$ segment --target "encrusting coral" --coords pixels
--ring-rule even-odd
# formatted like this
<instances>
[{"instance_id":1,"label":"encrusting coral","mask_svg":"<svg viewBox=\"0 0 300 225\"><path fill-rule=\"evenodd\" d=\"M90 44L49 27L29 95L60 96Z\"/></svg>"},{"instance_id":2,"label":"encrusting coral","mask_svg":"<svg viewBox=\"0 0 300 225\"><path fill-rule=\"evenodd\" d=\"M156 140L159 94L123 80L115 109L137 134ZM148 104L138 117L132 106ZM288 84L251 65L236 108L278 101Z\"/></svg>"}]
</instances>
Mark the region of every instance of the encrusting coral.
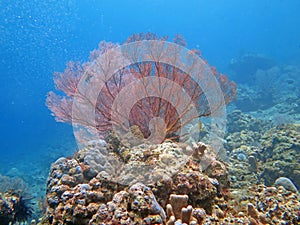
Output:
<instances>
[{"instance_id":1,"label":"encrusting coral","mask_svg":"<svg viewBox=\"0 0 300 225\"><path fill-rule=\"evenodd\" d=\"M181 214L188 215L191 211L191 207L204 208L207 212L211 212L214 205L218 202L215 198L228 198L225 191L229 184L227 176L226 166L220 162L216 160L211 148L201 143L194 149L184 145L169 142L152 146L141 145L140 147L135 147L133 156L127 157L127 165L131 165L131 162L140 163L145 166L150 163L153 170L150 172L157 174L156 178L146 185L131 180L128 184L115 182L115 179L110 179L109 174L100 170L102 159L99 154L95 154L96 148L98 153L105 149L110 149L110 145L102 143L98 145L94 143L78 152L70 159L64 158L60 158L52 165L50 174L47 184L47 195L48 209L42 220L41 224L95 224L99 223L108 224L113 224L117 221L122 221L126 224L164 224L167 220L164 209L171 206L175 211L176 220ZM160 156L173 151L185 152L187 158L190 153L187 162L178 167L171 163L169 171L163 171L159 161L165 161L164 157ZM201 171L200 160L193 157L193 151L197 151L200 146L204 149L202 159L209 160L212 156L215 161L206 170L215 177L210 177ZM121 147L121 151L113 150L111 154L116 160L122 158L122 154L130 149L126 150ZM146 157L141 157L145 152L146 147L152 149L151 154ZM154 157L158 163L152 165ZM183 201L179 204L178 198L181 199L183 195ZM220 170L216 173L210 172ZM182 207L186 208L182 212ZM221 178L219 182L217 178ZM115 214L119 212L118 216Z\"/></svg>"},{"instance_id":2,"label":"encrusting coral","mask_svg":"<svg viewBox=\"0 0 300 225\"><path fill-rule=\"evenodd\" d=\"M239 194L234 194L234 189L230 195L228 172L226 165L217 160L210 147L201 143L185 150L183 144L168 142L156 145L142 145L133 149L138 152L132 156L126 158L128 164L133 160L138 163L149 163L154 160L146 161L153 156L147 152L147 157L140 157L148 147L153 150L156 160L163 160L159 155L174 148L185 153L190 156L185 164L175 170L173 174L159 170L160 176L153 180L148 180L147 184L130 180L128 184L115 182L108 174L93 167L101 162L102 158L97 155L93 156L96 149L103 152L105 148L110 150L114 158L120 160L125 151L127 156L131 150L121 147L112 151L110 144L106 143L102 140L100 144L96 142L78 152L71 158L61 158L52 165L47 184L47 197L48 209L39 223L40 225L77 224L85 225L108 224L112 225L117 224L164 224L173 225L187 224L191 225L204 224L275 224L279 221L288 221L292 224L297 224L299 220L299 205L298 195L281 187L268 187L261 185L249 187L243 197ZM201 170L200 159L215 158L208 168ZM204 149L201 157L195 157L200 147ZM157 163L152 166L154 172L156 164L160 169L161 164Z\"/></svg>"}]
</instances>

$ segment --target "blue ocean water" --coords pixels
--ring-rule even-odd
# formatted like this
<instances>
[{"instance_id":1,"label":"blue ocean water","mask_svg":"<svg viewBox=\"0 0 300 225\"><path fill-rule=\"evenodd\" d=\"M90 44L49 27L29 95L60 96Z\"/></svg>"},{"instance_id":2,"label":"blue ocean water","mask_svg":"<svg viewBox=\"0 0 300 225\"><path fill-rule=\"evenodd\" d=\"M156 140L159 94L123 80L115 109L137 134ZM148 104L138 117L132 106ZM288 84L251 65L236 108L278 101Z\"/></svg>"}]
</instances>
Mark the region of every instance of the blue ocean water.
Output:
<instances>
[{"instance_id":1,"label":"blue ocean water","mask_svg":"<svg viewBox=\"0 0 300 225\"><path fill-rule=\"evenodd\" d=\"M185 36L189 48L199 48L210 64L216 66L221 73L225 73L232 79L236 78L229 67L231 60L247 52L253 52L262 53L280 64L291 63L300 63L300 0L254 0L250 1L230 0L192 0L188 1L168 0L128 0L124 1L112 0L17 0L13 1L3 0L0 3L0 82L1 88L0 111L1 141L0 156L0 174L19 175L28 179L36 170L35 177L40 172L35 168L44 168L47 173L50 163L60 156L69 156L77 149L71 126L56 122L45 105L45 100L47 92L54 89L53 76L54 71L63 71L68 61L72 60L87 61L90 52L97 47L98 43L102 40L117 42L122 42L133 33L145 32L154 32L159 35L173 37L176 33ZM245 76L243 80L252 79Z\"/></svg>"}]
</instances>

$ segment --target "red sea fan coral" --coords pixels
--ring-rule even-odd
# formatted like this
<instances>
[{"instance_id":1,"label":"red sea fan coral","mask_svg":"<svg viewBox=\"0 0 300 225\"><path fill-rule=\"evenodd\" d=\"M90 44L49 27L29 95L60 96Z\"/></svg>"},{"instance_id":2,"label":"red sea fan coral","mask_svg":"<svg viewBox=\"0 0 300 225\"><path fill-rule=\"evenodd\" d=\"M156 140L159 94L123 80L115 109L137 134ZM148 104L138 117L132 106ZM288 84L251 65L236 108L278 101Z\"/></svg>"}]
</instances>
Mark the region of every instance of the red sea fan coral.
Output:
<instances>
[{"instance_id":1,"label":"red sea fan coral","mask_svg":"<svg viewBox=\"0 0 300 225\"><path fill-rule=\"evenodd\" d=\"M123 45L104 42L99 43L99 48L91 53L89 62L82 64L72 62L68 63L64 73L54 73L55 88L65 93L65 96L59 96L53 92L49 92L46 103L57 121L75 123L87 127L93 127L100 135L105 136L116 127L125 132L134 131L145 139L151 136L160 136L158 143L168 138L178 140L179 130L193 120L202 117L209 116L220 107L229 102L236 96L236 84L228 80L226 76L218 73L215 68L210 67L205 63L206 69L201 68L196 70L194 65L195 58L201 58L199 50L188 50L184 48L186 44L184 39L180 36L176 36L173 43L168 42L165 37L161 38L152 33L132 35ZM83 116L75 116L71 109L75 97L82 99L94 109L95 123ZM117 57L116 52L110 50L120 48L124 57L131 62L109 76L111 65ZM216 85L210 85L206 78L215 79L222 94L222 100L214 100L213 104L211 99L217 99ZM189 63L190 67L183 70L179 66L181 60ZM76 114L84 115L89 110L85 107L81 107ZM86 92L81 91L78 85L90 85ZM90 95L94 92L98 93L96 101L92 101ZM197 113L191 114L191 108L195 108ZM183 58L181 49L185 49L185 57ZM98 85L97 79L104 85ZM130 47L133 42L135 47ZM141 58L148 58L142 61Z\"/></svg>"}]
</instances>

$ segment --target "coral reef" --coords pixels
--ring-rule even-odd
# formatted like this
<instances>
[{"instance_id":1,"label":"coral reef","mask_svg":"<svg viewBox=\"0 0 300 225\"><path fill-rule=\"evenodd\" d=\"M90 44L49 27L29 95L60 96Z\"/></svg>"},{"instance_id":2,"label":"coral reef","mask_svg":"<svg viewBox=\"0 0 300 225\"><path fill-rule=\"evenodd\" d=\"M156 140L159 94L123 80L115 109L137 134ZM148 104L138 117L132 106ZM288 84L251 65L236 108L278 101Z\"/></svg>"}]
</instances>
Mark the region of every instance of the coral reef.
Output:
<instances>
[{"instance_id":1,"label":"coral reef","mask_svg":"<svg viewBox=\"0 0 300 225\"><path fill-rule=\"evenodd\" d=\"M11 177L0 175L0 224L13 224L24 223L28 222L31 218L37 218L41 215L38 208L33 199L33 195L29 188L29 186L22 178L15 176ZM13 169L9 171L17 172L16 168L12 168Z\"/></svg>"},{"instance_id":2,"label":"coral reef","mask_svg":"<svg viewBox=\"0 0 300 225\"><path fill-rule=\"evenodd\" d=\"M262 185L256 185L251 187L247 190L247 194L237 197L234 209L238 214L241 219L245 221L246 214L248 217L250 224L299 224L300 220L299 210L300 208L299 196L297 194L287 190L282 187L269 187Z\"/></svg>"},{"instance_id":3,"label":"coral reef","mask_svg":"<svg viewBox=\"0 0 300 225\"><path fill-rule=\"evenodd\" d=\"M220 224L248 224L252 225L271 224L300 224L300 208L298 188L300 187L299 174L300 130L298 124L285 124L300 119L299 84L296 78L300 68L293 66L276 66L272 60L262 56L249 54L232 63L232 69L239 73L249 66L249 74L253 79L253 86L245 85L239 88L239 100L234 104L241 110L233 110L228 116L228 134L224 143L228 155L226 163L219 161L220 157L216 155L211 147L201 142L194 144L191 132L189 144L172 142L176 139L176 127L168 127L169 131L161 144L151 144L142 139L149 136L149 129L142 124L148 124L148 117L135 124L136 114L131 115L130 127L131 135L126 133L121 142L118 135L110 131L110 125L99 127L107 132L104 140L89 141L86 146L69 158L61 158L52 165L47 184L47 209L40 221L39 225L53 225L64 224L68 225L129 224L197 225ZM64 82L77 82L82 74L82 67L78 64L69 64L64 74L57 74L56 81L59 87ZM50 97L47 104L59 119L68 121L67 115L58 114L65 100ZM99 49L92 53L92 58L96 59L106 50L115 46L103 42ZM152 40L153 36L136 35L129 40ZM194 131L195 136L199 135L199 126L189 127L189 131ZM66 94L72 99L72 90L67 90ZM133 67L133 72L142 78L144 73L136 73ZM294 89L294 94L287 93L287 89ZM205 135L210 135L203 123ZM99 101L107 99L104 92L102 97ZM131 142L137 136L140 142ZM65 80L67 75L72 80ZM251 112L246 115L242 111ZM151 99L153 104L157 99ZM66 83L71 89L70 83ZM142 106L145 102L139 102Z\"/></svg>"},{"instance_id":4,"label":"coral reef","mask_svg":"<svg viewBox=\"0 0 300 225\"><path fill-rule=\"evenodd\" d=\"M272 124L270 122L255 118L255 117L249 114L241 113L243 112L239 110L235 110L228 115L228 134L226 138L225 149L232 151L239 148L243 148L243 146L256 146L256 147L260 146L261 134L266 132L267 130L271 128Z\"/></svg>"},{"instance_id":5,"label":"coral reef","mask_svg":"<svg viewBox=\"0 0 300 225\"><path fill-rule=\"evenodd\" d=\"M283 188L267 187L263 185L256 185L248 189L246 196L238 196L228 203L228 208L222 208L220 204L215 206L211 214L206 213L205 209L199 208L195 208L187 204L188 201L186 196L176 196L175 199L183 199L183 201L175 202L177 201L172 201L167 205L167 209L166 211L168 220L166 224L171 225L175 224L176 225L187 224L191 225L204 224L206 225L211 224L260 224L299 224L300 220L299 211L300 204L298 195ZM175 213L177 211L178 206L182 209Z\"/></svg>"},{"instance_id":6,"label":"coral reef","mask_svg":"<svg viewBox=\"0 0 300 225\"><path fill-rule=\"evenodd\" d=\"M262 167L263 171L262 176L264 178L266 185L272 185L278 177L287 177L291 179L299 189L300 185L300 166L299 162L300 152L300 124L291 124L289 125L281 125L271 129L262 137L262 146L263 146L261 154L259 156L262 162Z\"/></svg>"},{"instance_id":7,"label":"coral reef","mask_svg":"<svg viewBox=\"0 0 300 225\"><path fill-rule=\"evenodd\" d=\"M300 220L299 215L299 198L298 194L281 186L275 187L264 186L260 177L260 159L249 154L252 150L244 151L245 157L235 158L226 165L218 160L210 147L200 142L191 146L184 144L170 142L154 145L143 144L132 148L120 146L115 150L111 144L102 140L92 142L85 148L79 151L71 158L60 158L52 165L47 184L47 210L39 223L40 225L77 224L112 224L164 224L173 225L188 224L192 225L213 224L279 224L284 221L293 224L298 224ZM156 179L150 180L142 179L144 184L130 178L128 183L120 183L115 181L125 181L116 177L111 177L109 171L105 171L105 163L109 163L107 168L112 169L109 164L117 162L124 159L127 163L119 168L128 172L126 165L130 165L134 162L143 166L152 165L151 173L157 174ZM235 167L237 162L241 163L240 170L244 172L244 179L238 176L239 181L233 181L229 184L228 167L230 170ZM171 162L176 159L172 152L180 153L188 157L186 162L177 167ZM107 155L108 151L115 161L104 162L101 154ZM202 170L200 161L211 159L209 166ZM167 162L170 170L163 172L161 161ZM238 175L239 171L233 169L230 173L230 178ZM171 154L171 161L164 158L166 153ZM118 176L125 176L119 170ZM141 177L142 178L149 177L149 174ZM256 154L260 154L259 150Z\"/></svg>"},{"instance_id":8,"label":"coral reef","mask_svg":"<svg viewBox=\"0 0 300 225\"><path fill-rule=\"evenodd\" d=\"M0 192L5 193L3 192L7 192L11 190L22 190L22 192L29 193L29 189L27 184L26 184L24 180L19 177L12 177L4 176L0 174Z\"/></svg>"},{"instance_id":9,"label":"coral reef","mask_svg":"<svg viewBox=\"0 0 300 225\"><path fill-rule=\"evenodd\" d=\"M244 130L255 131L259 133L263 133L267 128L270 128L270 124L266 121L258 119L249 114L244 113L240 110L233 110L228 116L228 133L230 134Z\"/></svg>"},{"instance_id":10,"label":"coral reef","mask_svg":"<svg viewBox=\"0 0 300 225\"><path fill-rule=\"evenodd\" d=\"M237 214L233 213L233 215L237 215L242 217L244 222L245 216L249 216L249 224L299 224L299 197L297 187L299 183L298 161L299 157L299 142L300 138L299 131L299 125L294 124L274 126L271 122L267 122L249 115L244 114L239 111L233 111L229 116L229 128L230 132L227 137L227 143L225 144L228 154L228 168L231 185L230 193L232 198L228 204L234 208ZM260 184L268 185L268 187Z\"/></svg>"},{"instance_id":11,"label":"coral reef","mask_svg":"<svg viewBox=\"0 0 300 225\"><path fill-rule=\"evenodd\" d=\"M277 64L271 59L261 54L255 53L248 53L243 55L242 55L237 58L232 59L229 66L236 74L236 78L235 79L239 82L250 82L254 80L250 78L256 73L257 70L266 70L271 68Z\"/></svg>"},{"instance_id":12,"label":"coral reef","mask_svg":"<svg viewBox=\"0 0 300 225\"><path fill-rule=\"evenodd\" d=\"M210 147L200 143L191 147L187 145L168 142L156 145L142 145L127 149L123 146L113 150L111 145L101 141L91 143L85 148L76 153L73 158L60 158L52 165L47 184L47 196L48 208L40 224L114 224L121 221L125 224L163 224L167 221L164 211L168 203L177 203L176 196L185 196L186 206L189 204L194 207L201 208L208 213L212 212L215 205L221 204L228 199L227 191L229 187L228 174L226 166L215 159L215 155ZM126 164L120 167L125 173L119 172L118 177L113 176L105 170L102 152L105 156L109 152L114 161L107 162L108 169L112 169L111 163L117 163L119 159L126 160ZM152 170L141 177L141 181L147 182L146 185L126 177L129 167L135 171L139 163L141 168L151 165ZM200 161L212 162L202 173ZM186 155L186 161L180 164L180 159L175 158L175 155ZM148 177L154 173L156 179L149 180L143 179ZM174 207L177 216L181 208Z\"/></svg>"},{"instance_id":13,"label":"coral reef","mask_svg":"<svg viewBox=\"0 0 300 225\"><path fill-rule=\"evenodd\" d=\"M14 224L18 222L24 222L28 221L31 217L33 213L32 203L30 198L23 193L17 191L11 190L1 193L0 191L0 225L5 225Z\"/></svg>"},{"instance_id":14,"label":"coral reef","mask_svg":"<svg viewBox=\"0 0 300 225\"><path fill-rule=\"evenodd\" d=\"M138 184L133 185L126 191L120 191L114 195L112 201L110 201L105 204L100 205L99 209L93 216L89 223L90 224L109 224L107 225L120 224L128 225L135 224L163 224L166 218L165 212L162 208L157 202L150 188L141 183L136 183Z\"/></svg>"},{"instance_id":15,"label":"coral reef","mask_svg":"<svg viewBox=\"0 0 300 225\"><path fill-rule=\"evenodd\" d=\"M299 151L300 147L299 142L300 136L298 124L281 125L272 127L272 123L268 123L262 120L253 118L253 116L245 114L239 111L233 111L229 116L229 130L231 131L226 138L227 142L225 146L228 153L230 178L231 182L231 187L238 187L243 189L252 184L263 183L269 186L273 185L276 179L280 177L286 177L290 179L295 183L296 187L300 186L299 177L299 163L297 160L299 157Z\"/></svg>"},{"instance_id":16,"label":"coral reef","mask_svg":"<svg viewBox=\"0 0 300 225\"><path fill-rule=\"evenodd\" d=\"M272 118L278 114L285 114L285 122L287 116L294 114L292 119L299 118L299 92L300 83L298 75L300 70L299 66L287 65L283 65L279 66L275 66L267 69L259 69L249 77L241 76L247 80L253 82L251 85L247 84L239 84L239 87L237 91L238 101L233 102L238 109L244 112L251 112L258 115L263 113L265 121L266 120L272 119L274 123L278 125L276 118Z\"/></svg>"}]
</instances>

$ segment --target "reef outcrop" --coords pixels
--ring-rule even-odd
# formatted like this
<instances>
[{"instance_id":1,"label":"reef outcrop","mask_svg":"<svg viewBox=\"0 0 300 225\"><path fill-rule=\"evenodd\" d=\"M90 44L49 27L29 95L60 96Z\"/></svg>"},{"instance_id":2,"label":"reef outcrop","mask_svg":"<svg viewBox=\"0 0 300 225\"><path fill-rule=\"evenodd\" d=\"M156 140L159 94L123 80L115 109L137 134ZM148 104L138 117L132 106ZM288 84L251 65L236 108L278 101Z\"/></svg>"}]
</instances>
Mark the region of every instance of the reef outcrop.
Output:
<instances>
[{"instance_id":1,"label":"reef outcrop","mask_svg":"<svg viewBox=\"0 0 300 225\"><path fill-rule=\"evenodd\" d=\"M170 202L174 202L174 196L186 196L186 204L182 205L198 208L210 214L218 203L226 201L228 197L229 180L226 165L217 160L211 148L202 143L192 146L168 142L156 145L142 145L131 148L121 147L114 149L112 145L102 141L93 143L78 152L71 158L60 158L52 165L47 184L47 198L48 208L40 224L114 224L118 223L127 224L165 224L167 220L165 209ZM137 176L141 183L132 177ZM133 168L134 172L130 172L128 168ZM177 207L177 211L181 212L181 208ZM204 168L200 165L209 165ZM119 168L119 173L114 173Z\"/></svg>"},{"instance_id":2,"label":"reef outcrop","mask_svg":"<svg viewBox=\"0 0 300 225\"><path fill-rule=\"evenodd\" d=\"M93 142L70 158L60 158L52 165L47 184L47 210L39 222L40 225L77 224L86 225L107 224L111 225L118 224L164 224L173 225L188 224L192 225L203 224L279 224L284 221L290 224L298 224L300 220L299 213L300 206L298 193L288 190L281 186L275 187L268 187L261 184L260 180L254 175L253 182L245 180L241 187L234 182L230 187L230 178L233 174L229 176L228 169L233 167L232 161L225 164L219 160L211 147L200 142L191 146L181 143L165 142L161 144L153 145L142 144L134 147L116 146L102 140ZM259 173L249 170L249 165L243 169L251 176ZM235 160L247 160L241 156ZM130 166L134 171L129 171ZM177 159L178 155L182 157Z\"/></svg>"}]
</instances>

